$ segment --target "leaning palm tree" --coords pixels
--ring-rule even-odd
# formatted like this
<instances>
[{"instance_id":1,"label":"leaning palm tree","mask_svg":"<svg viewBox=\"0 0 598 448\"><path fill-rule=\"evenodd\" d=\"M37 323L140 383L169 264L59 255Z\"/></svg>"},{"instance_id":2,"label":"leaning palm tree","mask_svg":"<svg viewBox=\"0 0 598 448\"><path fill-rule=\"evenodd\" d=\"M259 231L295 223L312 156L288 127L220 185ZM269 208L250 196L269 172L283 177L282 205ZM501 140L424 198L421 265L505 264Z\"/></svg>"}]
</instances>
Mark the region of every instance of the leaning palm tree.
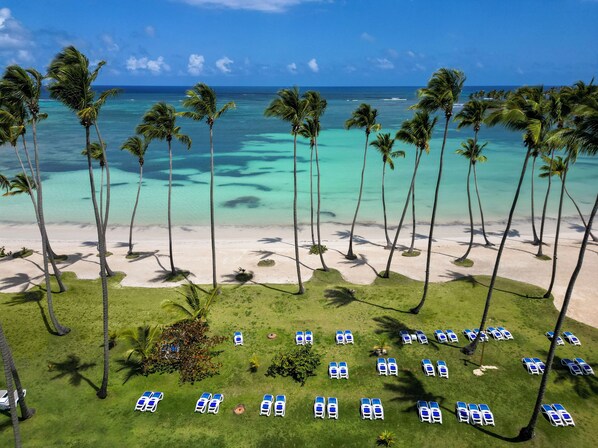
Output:
<instances>
[{"instance_id":1,"label":"leaning palm tree","mask_svg":"<svg viewBox=\"0 0 598 448\"><path fill-rule=\"evenodd\" d=\"M369 146L372 146L381 154L383 166L382 173L382 185L381 189L382 195L383 215L384 223L384 229L387 246L390 250L391 241L388 235L385 195L385 173L387 164L391 170L394 170L394 158L405 157L405 151L401 150L393 151L393 146L395 142L395 138L391 138L390 133L386 133L384 134L378 134L376 140L371 142Z\"/></svg>"},{"instance_id":2,"label":"leaning palm tree","mask_svg":"<svg viewBox=\"0 0 598 448\"><path fill-rule=\"evenodd\" d=\"M437 117L431 118L427 111L417 111L411 120L407 120L402 123L401 128L396 134L395 139L407 143L416 147L415 165L410 185L400 220L392 243L390 247L390 252L385 271L382 275L383 278L389 278L392 260L397 242L415 185L415 181L419 164L424 151L429 153L429 143L432 136L433 130L437 122Z\"/></svg>"},{"instance_id":3,"label":"leaning palm tree","mask_svg":"<svg viewBox=\"0 0 598 448\"><path fill-rule=\"evenodd\" d=\"M162 331L160 326L157 325L153 326L145 325L134 328L130 328L123 331L119 336L129 348L125 351L124 355L128 362L133 355L143 361L149 357L159 341Z\"/></svg>"},{"instance_id":4,"label":"leaning palm tree","mask_svg":"<svg viewBox=\"0 0 598 448\"><path fill-rule=\"evenodd\" d=\"M171 276L175 277L177 273L173 259L172 231L171 218L172 173L172 139L178 140L190 150L191 144L191 140L187 135L180 133L180 126L176 126L176 120L177 114L174 107L164 102L158 102L149 110L144 114L142 123L137 126L136 133L142 135L150 142L155 139L162 140L166 140L168 149L169 161L169 179L167 220L168 218L169 253L171 272Z\"/></svg>"},{"instance_id":5,"label":"leaning palm tree","mask_svg":"<svg viewBox=\"0 0 598 448\"><path fill-rule=\"evenodd\" d=\"M371 132L376 132L381 129L381 125L376 122L378 110L373 108L368 104L363 103L352 112L352 116L345 123L345 129L358 128L363 128L365 133L365 141L363 161L361 176L360 186L357 204L351 227L349 238L349 247L346 258L352 260L357 258L352 249L354 229L360 205L362 195L367 156L368 143Z\"/></svg>"},{"instance_id":6,"label":"leaning palm tree","mask_svg":"<svg viewBox=\"0 0 598 448\"><path fill-rule=\"evenodd\" d=\"M310 105L308 100L300 97L299 89L296 86L291 89L282 89L277 92L277 96L264 111L265 116L278 118L291 124L291 133L293 136L293 165L294 185L293 208L294 243L295 247L295 258L299 289L298 294L304 294L304 287L302 282L300 268L297 221L297 159L296 155L297 149L297 136L304 120L310 115L311 111Z\"/></svg>"},{"instance_id":7,"label":"leaning palm tree","mask_svg":"<svg viewBox=\"0 0 598 448\"><path fill-rule=\"evenodd\" d=\"M133 248L132 237L134 221L137 208L139 202L140 194L143 178L143 171L144 159L149 143L148 141L137 136L133 136L128 138L121 146L121 150L125 150L138 159L139 165L139 180L137 192L130 225L128 249L127 256L133 256Z\"/></svg>"},{"instance_id":8,"label":"leaning palm tree","mask_svg":"<svg viewBox=\"0 0 598 448\"><path fill-rule=\"evenodd\" d=\"M15 447L18 448L22 447L21 443L19 423L18 415L15 398L15 388L13 382L13 377L9 360L10 350L2 329L1 322L0 324L0 358L3 364L7 391L8 395L9 409L12 424L15 443Z\"/></svg>"},{"instance_id":9,"label":"leaning palm tree","mask_svg":"<svg viewBox=\"0 0 598 448\"><path fill-rule=\"evenodd\" d=\"M214 159L213 136L213 128L215 121L223 115L227 111L236 107L235 103L231 101L227 103L219 109L217 106L216 93L210 87L203 83L198 83L190 90L186 91L186 98L183 102L183 106L192 110L183 112L179 115L198 121L205 119L209 128L210 136L210 217L211 237L213 289L217 287L216 266L215 233L214 204Z\"/></svg>"},{"instance_id":10,"label":"leaning palm tree","mask_svg":"<svg viewBox=\"0 0 598 448\"><path fill-rule=\"evenodd\" d=\"M103 204L104 182L105 166L106 166L104 157L105 151L105 147L103 150L98 142L92 142L89 147L90 155L93 160L98 161L100 168L101 173L100 178L100 210L104 210ZM88 148L86 148L81 151L81 155L87 155ZM102 224L104 223L104 218L105 217L101 216Z\"/></svg>"},{"instance_id":11,"label":"leaning palm tree","mask_svg":"<svg viewBox=\"0 0 598 448\"><path fill-rule=\"evenodd\" d=\"M117 89L112 89L102 92L97 98L92 86L105 62L101 60L94 69L90 71L90 64L88 58L80 52L73 45L65 48L55 56L48 70L48 76L50 80L48 87L51 97L63 103L67 108L76 113L79 123L85 128L85 139L87 151L87 161L90 183L91 195L98 239L100 266L100 276L102 287L103 319L103 376L101 385L97 393L98 398L106 398L108 391L109 359L108 300L108 295L106 253L106 235L97 201L90 147L91 143L90 128L97 123L100 110L108 98L118 93Z\"/></svg>"},{"instance_id":12,"label":"leaning palm tree","mask_svg":"<svg viewBox=\"0 0 598 448\"><path fill-rule=\"evenodd\" d=\"M200 287L193 283L189 283L187 291L183 293L178 292L184 297L184 302L182 303L168 299L162 302L161 307L165 309L179 314L183 320L189 320L206 319L214 299L219 293L219 288L215 288L207 294L206 292L207 297L203 301L201 297L203 293Z\"/></svg>"},{"instance_id":13,"label":"leaning palm tree","mask_svg":"<svg viewBox=\"0 0 598 448\"><path fill-rule=\"evenodd\" d=\"M460 149L456 150L456 154L460 155L468 160L468 171L466 185L470 223L470 239L467 250L464 255L455 260L457 262L465 262L472 248L474 236L474 229L473 216L471 204L470 183L470 179L472 168L475 170L475 166L477 162L483 163L487 160L486 156L482 155L481 154L487 143L479 145L475 139L469 138L467 142L463 142ZM476 192L478 192L477 183L477 177L474 173ZM481 201L479 204L481 209ZM478 201L479 199L479 192L478 194ZM482 216L482 223L483 221L483 214Z\"/></svg>"},{"instance_id":14,"label":"leaning palm tree","mask_svg":"<svg viewBox=\"0 0 598 448\"><path fill-rule=\"evenodd\" d=\"M434 73L427 86L418 91L419 102L412 107L432 112L443 111L445 118L445 125L442 145L441 149L438 176L436 186L429 233L425 277L423 294L419 304L410 310L413 314L418 314L425 302L427 295L429 285L431 254L436 213L440 186L443 168L443 158L447 135L449 122L452 116L454 104L457 102L466 78L463 72L453 69L442 68Z\"/></svg>"}]
</instances>

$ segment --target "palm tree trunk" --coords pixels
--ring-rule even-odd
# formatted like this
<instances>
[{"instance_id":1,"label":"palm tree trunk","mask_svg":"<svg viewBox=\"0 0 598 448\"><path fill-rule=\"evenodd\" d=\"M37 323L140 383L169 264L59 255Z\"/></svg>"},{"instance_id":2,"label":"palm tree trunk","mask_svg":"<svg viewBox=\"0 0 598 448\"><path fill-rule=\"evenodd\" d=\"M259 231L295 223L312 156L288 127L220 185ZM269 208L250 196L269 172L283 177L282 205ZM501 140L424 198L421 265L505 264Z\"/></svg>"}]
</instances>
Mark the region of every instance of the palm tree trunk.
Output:
<instances>
[{"instance_id":1,"label":"palm tree trunk","mask_svg":"<svg viewBox=\"0 0 598 448\"><path fill-rule=\"evenodd\" d=\"M171 203L172 181L172 158L171 141L172 140L168 139L169 168L169 176L168 199L167 214L168 226L169 248L170 265L171 269L171 274L173 277L176 275L176 271L173 260L173 247L172 240L171 217Z\"/></svg>"},{"instance_id":2,"label":"palm tree trunk","mask_svg":"<svg viewBox=\"0 0 598 448\"><path fill-rule=\"evenodd\" d=\"M467 179L467 191L468 207L470 222L470 239L468 247L465 254L461 257L456 260L458 262L462 262L466 260L472 248L474 236L474 229L472 208L471 204L470 187L470 177L472 169L473 162L470 158Z\"/></svg>"},{"instance_id":3,"label":"palm tree trunk","mask_svg":"<svg viewBox=\"0 0 598 448\"><path fill-rule=\"evenodd\" d=\"M409 190L407 194L406 200L401 216L395 235L393 242L390 249L389 257L387 263L386 268L382 276L384 278L389 278L392 260L398 239L407 210L409 205L411 194L415 184L415 180L420 159L421 159L421 149L420 154L416 158L416 163L411 181Z\"/></svg>"},{"instance_id":4,"label":"palm tree trunk","mask_svg":"<svg viewBox=\"0 0 598 448\"><path fill-rule=\"evenodd\" d=\"M9 359L9 351L8 344L3 334L1 324L0 325L0 353L3 363L7 389L10 413L13 429L15 443L15 447L21 448L21 445L19 423L14 393L13 379Z\"/></svg>"},{"instance_id":5,"label":"palm tree trunk","mask_svg":"<svg viewBox=\"0 0 598 448\"><path fill-rule=\"evenodd\" d=\"M132 236L133 230L134 221L139 200L143 176L143 165L144 164L140 163L140 174L139 180L138 189L135 202L131 220L129 236L129 250L127 255L131 255L133 252Z\"/></svg>"},{"instance_id":6,"label":"palm tree trunk","mask_svg":"<svg viewBox=\"0 0 598 448\"><path fill-rule=\"evenodd\" d=\"M474 162L473 167L474 182L477 198L478 204L480 212L481 217L481 221L483 236L485 240L485 245L488 246L493 246L494 244L489 241L486 234L485 227L485 223L482 206L481 200L478 187L477 178L476 165Z\"/></svg>"},{"instance_id":7,"label":"palm tree trunk","mask_svg":"<svg viewBox=\"0 0 598 448\"><path fill-rule=\"evenodd\" d=\"M416 248L414 248L416 233L416 223L415 200L415 183L414 183L411 195L412 213L412 230L411 243L409 248L407 252L408 254L412 254ZM419 157L421 157L421 152L416 153L415 163L416 167L419 162Z\"/></svg>"},{"instance_id":8,"label":"palm tree trunk","mask_svg":"<svg viewBox=\"0 0 598 448\"><path fill-rule=\"evenodd\" d=\"M354 229L360 206L360 203L362 195L364 179L367 157L367 153L369 134L370 133L366 132L366 138L365 143L363 164L361 174L360 188L359 192L358 201L355 212L350 232L350 240L348 252L345 258L351 260L358 258L354 254L352 248Z\"/></svg>"},{"instance_id":9,"label":"palm tree trunk","mask_svg":"<svg viewBox=\"0 0 598 448\"><path fill-rule=\"evenodd\" d=\"M558 240L559 241L561 219L562 215L562 210L567 173L568 173L568 166L566 166L565 171L562 177L561 182L561 190L559 199L559 203L557 219L557 223L555 233L555 238L553 246L553 254L552 267L551 278L549 286L546 292L543 297L545 298L549 298L552 292L555 281L557 266Z\"/></svg>"},{"instance_id":10,"label":"palm tree trunk","mask_svg":"<svg viewBox=\"0 0 598 448\"><path fill-rule=\"evenodd\" d=\"M586 228L588 227L581 211L578 205L571 195L565 185L565 192L574 205L579 215L584 227ZM592 233L590 228L590 237L591 237L593 241L598 241L598 238Z\"/></svg>"},{"instance_id":11,"label":"palm tree trunk","mask_svg":"<svg viewBox=\"0 0 598 448\"><path fill-rule=\"evenodd\" d=\"M450 115L446 115L446 120L444 132L443 142L441 150L439 169L432 212L429 237L428 242L426 266L425 278L423 294L419 304L414 308L410 310L413 314L418 314L423 306L425 302L427 295L429 283L429 279L431 259L431 254L436 213L440 186L443 168L443 158L447 135Z\"/></svg>"},{"instance_id":12,"label":"palm tree trunk","mask_svg":"<svg viewBox=\"0 0 598 448\"><path fill-rule=\"evenodd\" d=\"M586 228L580 249L577 263L569 282L564 298L562 307L555 325L554 332L555 335L560 334L563 322L564 322L570 301L577 278L582 267L589 237L590 229L598 208L598 197L597 195L589 220L589 224ZM546 366L542 378L533 412L529 422L527 426L521 429L519 436L519 440L529 440L534 437L535 428L540 412L548 382L548 378L551 372L557 343L557 337L553 337L551 342L546 362Z\"/></svg>"},{"instance_id":13,"label":"palm tree trunk","mask_svg":"<svg viewBox=\"0 0 598 448\"><path fill-rule=\"evenodd\" d=\"M213 287L215 290L217 286L216 267L216 260L215 237L215 228L214 205L214 161L213 138L213 126L211 123L210 128L210 198L210 215L211 237L212 265L213 282Z\"/></svg>"},{"instance_id":14,"label":"palm tree trunk","mask_svg":"<svg viewBox=\"0 0 598 448\"><path fill-rule=\"evenodd\" d=\"M293 214L294 239L296 268L297 272L298 284L299 289L297 294L303 294L305 290L302 282L300 268L298 234L297 211L297 160L296 156L297 140L297 132L293 128L294 142L293 166L294 182Z\"/></svg>"},{"instance_id":15,"label":"palm tree trunk","mask_svg":"<svg viewBox=\"0 0 598 448\"><path fill-rule=\"evenodd\" d=\"M480 326L479 327L481 331L479 331L477 337L467 346L462 349L462 352L468 355L472 355L476 349L482 334L482 331L485 327L486 322L490 306L495 283L497 277L501 259L511 225L518 200L522 184L524 179L531 150L528 148L526 153L516 191L509 213L506 227L501 239L491 279L489 286L484 309Z\"/></svg>"},{"instance_id":16,"label":"palm tree trunk","mask_svg":"<svg viewBox=\"0 0 598 448\"><path fill-rule=\"evenodd\" d=\"M316 172L317 170L317 209L316 214L317 224L316 222L319 255L323 270L328 273L329 269L325 263L323 255L321 239L320 222L321 197L320 190L320 170L318 149L317 138L315 140Z\"/></svg>"},{"instance_id":17,"label":"palm tree trunk","mask_svg":"<svg viewBox=\"0 0 598 448\"><path fill-rule=\"evenodd\" d=\"M535 217L534 194L534 182L535 166L537 155L533 156L531 175L531 219L533 235L533 245L537 245L539 243L539 239L537 233L535 225Z\"/></svg>"},{"instance_id":18,"label":"palm tree trunk","mask_svg":"<svg viewBox=\"0 0 598 448\"><path fill-rule=\"evenodd\" d=\"M313 192L313 159L314 145L310 143L310 167L309 171L310 185L310 216L311 230L312 246L315 246L314 225L314 215Z\"/></svg>"},{"instance_id":19,"label":"palm tree trunk","mask_svg":"<svg viewBox=\"0 0 598 448\"><path fill-rule=\"evenodd\" d=\"M102 215L104 209L103 207L103 203L104 183L104 166L105 165L101 164L101 170L100 191L100 210L102 218L102 225L103 227L104 218Z\"/></svg>"},{"instance_id":20,"label":"palm tree trunk","mask_svg":"<svg viewBox=\"0 0 598 448\"><path fill-rule=\"evenodd\" d=\"M102 222L103 227L104 243L104 250L107 251L106 244L106 238L109 215L110 207L111 189L110 172L109 165L107 157L107 153L97 122L94 122L94 125L102 153L103 160L106 173L106 205ZM106 272L109 277L114 276L114 272L110 268L106 260L105 268L106 266ZM100 214L102 211L102 207L100 207Z\"/></svg>"},{"instance_id":21,"label":"palm tree trunk","mask_svg":"<svg viewBox=\"0 0 598 448\"><path fill-rule=\"evenodd\" d=\"M549 172L547 189L544 202L542 215L541 222L538 250L536 257L542 257L543 255L542 249L543 245L543 238L545 222L546 213L547 207L551 186L551 182L552 176ZM551 152L550 165L550 169L552 169L552 165L554 158L554 149L552 149Z\"/></svg>"},{"instance_id":22,"label":"palm tree trunk","mask_svg":"<svg viewBox=\"0 0 598 448\"><path fill-rule=\"evenodd\" d=\"M388 235L387 221L387 217L385 199L385 172L386 164L384 161L383 165L382 176L382 190L381 188L382 196L383 213L384 223L384 229L386 241L386 245L388 249L389 248L391 243L390 239Z\"/></svg>"}]
</instances>

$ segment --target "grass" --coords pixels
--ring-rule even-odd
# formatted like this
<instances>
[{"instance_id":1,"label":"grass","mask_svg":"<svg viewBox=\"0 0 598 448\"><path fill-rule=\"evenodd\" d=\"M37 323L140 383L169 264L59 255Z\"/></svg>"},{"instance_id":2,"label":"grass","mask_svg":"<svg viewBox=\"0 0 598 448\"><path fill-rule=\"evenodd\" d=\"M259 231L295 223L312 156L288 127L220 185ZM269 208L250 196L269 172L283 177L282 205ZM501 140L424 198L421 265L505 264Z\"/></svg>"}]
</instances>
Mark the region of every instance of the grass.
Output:
<instances>
[{"instance_id":1,"label":"grass","mask_svg":"<svg viewBox=\"0 0 598 448\"><path fill-rule=\"evenodd\" d=\"M32 255L33 254L33 250L32 249L24 248L22 250L15 252L12 254L12 258L26 258Z\"/></svg>"},{"instance_id":2,"label":"grass","mask_svg":"<svg viewBox=\"0 0 598 448\"><path fill-rule=\"evenodd\" d=\"M471 259L466 259L461 261L457 260L454 260L452 263L458 266L465 267L471 267L475 264L474 263Z\"/></svg>"},{"instance_id":3,"label":"grass","mask_svg":"<svg viewBox=\"0 0 598 448\"><path fill-rule=\"evenodd\" d=\"M537 254L535 257L540 260L544 261L548 261L552 259L550 256L546 255L542 254L544 255L537 256Z\"/></svg>"},{"instance_id":4,"label":"grass","mask_svg":"<svg viewBox=\"0 0 598 448\"><path fill-rule=\"evenodd\" d=\"M275 260L271 259L265 259L258 261L257 266L260 267L271 267L275 265Z\"/></svg>"},{"instance_id":5,"label":"grass","mask_svg":"<svg viewBox=\"0 0 598 448\"><path fill-rule=\"evenodd\" d=\"M416 257L420 255L421 253L421 252L417 250L410 251L412 252L406 251L402 252L401 255L405 257Z\"/></svg>"},{"instance_id":6,"label":"grass","mask_svg":"<svg viewBox=\"0 0 598 448\"><path fill-rule=\"evenodd\" d=\"M242 329L246 346L234 348L230 339L220 347L221 374L198 383L180 385L176 375L135 376L133 367L124 362L125 345L120 341L111 351L111 373L108 399L100 400L94 396L102 375L101 297L99 280L77 280L72 273L64 274L69 291L53 296L57 317L73 331L61 338L48 333L46 305L39 288L27 293L0 294L0 315L27 393L29 404L38 410L32 420L20 423L23 443L27 447L58 446L97 447L128 446L293 447L316 446L373 447L382 431L393 431L399 446L508 446L529 418L541 378L527 374L519 361L524 355L545 358L550 343L542 334L553 327L557 314L550 300L540 300L543 289L499 278L488 325L505 325L515 335L515 341L486 343L483 364L498 366L479 377L473 375L481 353L467 359L456 346L438 344L405 346L399 345L399 329L423 329L430 336L438 328L457 330L478 326L489 277L468 277L430 286L428 302L418 316L405 312L418 302L422 284L395 273L368 286L345 283L337 271L316 271L303 296L295 296L295 285L237 285L223 287L209 315L212 332L232 337L234 331ZM593 446L596 438L595 407L598 385L595 377L572 377L560 367L560 358L580 356L591 362L598 357L598 330L568 319L563 329L572 331L582 340L583 347L558 347L556 369L550 378L546 402L563 402L577 422L576 428L554 428L540 417L536 438L524 446ZM176 288L134 288L121 286L122 274L110 279L110 330L115 331L140 325L170 322L174 318L159 306L165 298L177 299ZM304 387L287 378L271 378L264 375L275 353L293 347L296 330L313 330L316 349L324 355L316 376L308 379ZM479 428L457 423L452 411L457 400L491 405L498 426ZM381 338L386 338L390 356L398 358L399 377L378 377L371 349ZM257 415L263 393L287 394L287 415L284 419ZM339 421L313 420L313 399L317 394L339 398ZM420 424L414 406L418 399L437 400L443 409L444 425ZM194 415L194 403L203 391L226 394L219 415ZM134 402L144 390L160 390L166 394L155 414L133 413ZM381 397L385 410L385 421L362 421L359 416L360 397ZM424 377L419 366L422 358L446 360L450 370L450 380ZM350 380L329 380L326 373L329 361L348 361ZM10 446L13 438L8 414L0 414L0 446ZM336 346L333 333L338 329L351 329L355 336L355 346ZM247 412L236 416L232 410L238 404L244 404ZM250 370L250 360L256 356L260 363L256 373ZM273 340L266 338L271 331L279 336Z\"/></svg>"}]
</instances>

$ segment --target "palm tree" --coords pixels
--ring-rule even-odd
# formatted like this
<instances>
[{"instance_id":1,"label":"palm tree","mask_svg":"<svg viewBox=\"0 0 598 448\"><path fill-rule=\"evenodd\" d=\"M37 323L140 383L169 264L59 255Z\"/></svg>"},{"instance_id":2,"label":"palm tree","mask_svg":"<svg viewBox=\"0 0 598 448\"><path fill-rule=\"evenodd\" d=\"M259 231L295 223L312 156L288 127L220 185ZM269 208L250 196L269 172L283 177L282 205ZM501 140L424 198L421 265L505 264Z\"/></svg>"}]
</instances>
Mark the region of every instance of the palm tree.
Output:
<instances>
[{"instance_id":1,"label":"palm tree","mask_svg":"<svg viewBox=\"0 0 598 448\"><path fill-rule=\"evenodd\" d=\"M223 115L227 111L236 107L235 103L231 101L225 104L222 108L218 109L216 99L216 92L204 83L198 83L190 90L186 91L186 98L183 102L183 106L192 109L191 111L182 112L181 115L199 122L205 118L206 122L209 127L210 137L210 212L211 240L212 260L213 288L217 288L216 267L215 234L214 211L214 160L213 137L213 128L215 121Z\"/></svg>"},{"instance_id":2,"label":"palm tree","mask_svg":"<svg viewBox=\"0 0 598 448\"><path fill-rule=\"evenodd\" d=\"M145 325L134 328L130 328L123 331L120 336L128 347L130 347L124 354L125 357L128 362L132 356L137 356L142 361L149 357L158 342L162 332L160 326L157 325L153 326Z\"/></svg>"},{"instance_id":3,"label":"palm tree","mask_svg":"<svg viewBox=\"0 0 598 448\"><path fill-rule=\"evenodd\" d=\"M4 175L0 173L0 190L5 190L7 193L10 188L10 180Z\"/></svg>"},{"instance_id":4,"label":"palm tree","mask_svg":"<svg viewBox=\"0 0 598 448\"><path fill-rule=\"evenodd\" d=\"M391 242L388 234L387 225L387 221L384 184L386 165L392 170L394 170L394 158L400 157L405 158L405 151L401 150L393 151L393 147L395 139L391 137L389 132L384 134L378 134L376 140L371 142L369 146L373 146L382 156L383 167L382 172L382 202L383 208L384 228L387 245L387 248L390 248Z\"/></svg>"},{"instance_id":5,"label":"palm tree","mask_svg":"<svg viewBox=\"0 0 598 448\"><path fill-rule=\"evenodd\" d=\"M9 190L2 196L14 196L19 195L24 193L30 196L35 205L35 199L33 198L32 191L37 189L36 183L32 178L27 176L23 173L19 173L10 181Z\"/></svg>"},{"instance_id":6,"label":"palm tree","mask_svg":"<svg viewBox=\"0 0 598 448\"><path fill-rule=\"evenodd\" d=\"M360 206L363 188L365 170L366 166L368 144L370 133L379 131L381 129L381 125L376 122L378 110L373 108L368 104L363 103L356 108L356 110L352 112L352 116L345 123L345 129L358 128L363 128L365 132L365 141L363 162L358 200L350 232L349 241L350 239L348 252L346 256L347 259L352 260L358 258L354 254L352 248L354 229Z\"/></svg>"},{"instance_id":7,"label":"palm tree","mask_svg":"<svg viewBox=\"0 0 598 448\"><path fill-rule=\"evenodd\" d=\"M297 145L297 136L304 120L310 115L311 111L309 100L300 97L299 90L296 86L291 89L282 89L277 92L277 96L264 111L264 115L268 117L276 117L291 124L291 133L293 136L293 163L294 185L293 208L293 216L295 255L296 267L299 287L298 294L304 294L304 287L301 278L299 254L297 220L297 159L296 155Z\"/></svg>"},{"instance_id":8,"label":"palm tree","mask_svg":"<svg viewBox=\"0 0 598 448\"><path fill-rule=\"evenodd\" d=\"M0 323L0 358L3 362L6 385L8 395L9 407L15 442L15 447L20 448L21 446L19 423L15 400L15 389L13 383L13 378L9 360L9 352L10 350L2 329L2 325Z\"/></svg>"},{"instance_id":9,"label":"palm tree","mask_svg":"<svg viewBox=\"0 0 598 448\"><path fill-rule=\"evenodd\" d=\"M184 293L179 293L184 297L184 302L180 303L169 299L163 301L161 305L164 309L172 311L182 316L184 320L189 320L206 319L214 299L220 292L218 288L214 288L211 292L207 293L206 299L202 301L201 296L202 291L199 286L193 283L189 283L188 291Z\"/></svg>"},{"instance_id":10,"label":"palm tree","mask_svg":"<svg viewBox=\"0 0 598 448\"><path fill-rule=\"evenodd\" d=\"M487 144L479 145L475 138L471 140L471 138L461 144L461 149L456 150L456 154L460 155L466 158L469 162L466 186L467 190L468 206L470 222L470 239L467 250L464 255L456 260L456 262L464 262L467 258L472 248L474 235L474 229L473 216L471 204L470 185L470 177L472 169L475 170L475 166L477 162L483 163L487 160L486 156L481 155L481 153ZM478 193L477 182L477 177L474 170L474 176L476 191ZM479 204L481 211L481 200ZM479 192L478 194L478 201L479 199Z\"/></svg>"},{"instance_id":11,"label":"palm tree","mask_svg":"<svg viewBox=\"0 0 598 448\"><path fill-rule=\"evenodd\" d=\"M302 137L309 139L310 153L310 166L309 170L310 186L310 224L312 243L312 247L316 247L314 227L314 212L313 189L313 161L314 149L316 142L319 124L312 118L308 118L301 126L299 133Z\"/></svg>"},{"instance_id":12,"label":"palm tree","mask_svg":"<svg viewBox=\"0 0 598 448\"><path fill-rule=\"evenodd\" d=\"M103 203L104 181L104 174L106 163L104 158L105 150L105 146L103 150L98 142L92 142L89 147L90 157L94 160L99 162L100 167L101 171L100 182L100 210L104 210ZM86 148L80 153L83 155L87 155L88 148ZM103 225L104 223L104 219L101 215Z\"/></svg>"},{"instance_id":13,"label":"palm tree","mask_svg":"<svg viewBox=\"0 0 598 448\"><path fill-rule=\"evenodd\" d=\"M434 73L427 86L418 91L419 101L414 107L425 110L429 112L443 111L445 116L445 125L440 157L438 176L436 185L434 202L432 212L428 242L425 279L422 297L419 304L410 310L413 314L418 314L425 302L427 296L429 281L431 254L436 213L440 185L442 176L443 164L443 158L448 129L448 125L453 113L452 111L455 103L457 102L466 78L463 72L453 69L442 68Z\"/></svg>"},{"instance_id":14,"label":"palm tree","mask_svg":"<svg viewBox=\"0 0 598 448\"><path fill-rule=\"evenodd\" d=\"M121 150L125 150L138 159L139 165L139 179L138 188L130 225L129 238L129 247L127 256L133 255L132 235L135 216L139 200L143 177L143 171L144 159L149 143L148 141L137 136L133 136L128 138L121 146Z\"/></svg>"},{"instance_id":15,"label":"palm tree","mask_svg":"<svg viewBox=\"0 0 598 448\"><path fill-rule=\"evenodd\" d=\"M169 252L171 272L171 276L175 277L177 272L174 265L173 256L172 234L171 223L171 203L172 181L172 148L171 143L173 139L177 140L186 145L188 150L191 146L191 140L187 135L180 133L180 126L176 126L176 120L177 114L174 107L164 102L158 102L149 110L143 115L143 123L137 126L136 133L144 136L148 143L155 139L167 141L169 160L169 177L168 200L168 222Z\"/></svg>"},{"instance_id":16,"label":"palm tree","mask_svg":"<svg viewBox=\"0 0 598 448\"><path fill-rule=\"evenodd\" d=\"M51 97L63 103L66 107L75 112L80 123L85 128L85 136L90 187L98 238L100 266L100 276L102 287L103 319L103 379L96 396L102 399L107 397L109 366L108 295L106 253L106 234L99 211L97 202L90 147L91 143L90 134L90 128L97 122L100 110L108 98L117 94L118 90L112 89L102 92L97 98L92 86L105 62L100 60L94 70L90 70L90 64L88 58L80 52L73 45L65 48L55 56L48 70L48 76L51 80L48 86ZM103 151L103 143L99 144Z\"/></svg>"},{"instance_id":17,"label":"palm tree","mask_svg":"<svg viewBox=\"0 0 598 448\"><path fill-rule=\"evenodd\" d=\"M382 276L384 278L389 278L391 264L395 249L402 226L409 204L410 198L415 187L415 180L422 153L429 153L429 143L432 136L433 130L437 122L437 117L431 119L429 113L425 110L421 111L417 111L411 120L407 120L402 123L401 128L396 134L395 139L412 145L416 147L415 164L410 186L400 220L391 246L386 268Z\"/></svg>"}]
</instances>

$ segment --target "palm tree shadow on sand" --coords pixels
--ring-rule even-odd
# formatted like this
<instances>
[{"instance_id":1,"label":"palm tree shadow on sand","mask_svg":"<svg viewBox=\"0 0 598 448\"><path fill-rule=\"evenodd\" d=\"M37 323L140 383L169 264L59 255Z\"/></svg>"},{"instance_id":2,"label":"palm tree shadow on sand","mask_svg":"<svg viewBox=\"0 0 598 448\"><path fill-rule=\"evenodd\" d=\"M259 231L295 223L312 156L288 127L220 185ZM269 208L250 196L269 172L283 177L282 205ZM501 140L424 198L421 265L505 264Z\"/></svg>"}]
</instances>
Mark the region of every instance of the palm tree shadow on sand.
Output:
<instances>
[{"instance_id":1,"label":"palm tree shadow on sand","mask_svg":"<svg viewBox=\"0 0 598 448\"><path fill-rule=\"evenodd\" d=\"M353 240L354 244L359 245L363 245L368 244L379 247L385 247L385 245L381 244L375 243L359 235L354 234L353 236ZM335 235L341 239L349 239L350 235L350 231L346 230L342 231L337 231L336 230Z\"/></svg>"},{"instance_id":2,"label":"palm tree shadow on sand","mask_svg":"<svg viewBox=\"0 0 598 448\"><path fill-rule=\"evenodd\" d=\"M99 392L99 387L96 385L81 372L83 372L91 368L95 367L96 363L81 363L81 359L76 354L69 354L65 360L60 362L50 361L48 365L50 371L55 371L58 373L50 379L54 380L68 377L69 385L79 387L83 383L88 384L95 392Z\"/></svg>"}]
</instances>

